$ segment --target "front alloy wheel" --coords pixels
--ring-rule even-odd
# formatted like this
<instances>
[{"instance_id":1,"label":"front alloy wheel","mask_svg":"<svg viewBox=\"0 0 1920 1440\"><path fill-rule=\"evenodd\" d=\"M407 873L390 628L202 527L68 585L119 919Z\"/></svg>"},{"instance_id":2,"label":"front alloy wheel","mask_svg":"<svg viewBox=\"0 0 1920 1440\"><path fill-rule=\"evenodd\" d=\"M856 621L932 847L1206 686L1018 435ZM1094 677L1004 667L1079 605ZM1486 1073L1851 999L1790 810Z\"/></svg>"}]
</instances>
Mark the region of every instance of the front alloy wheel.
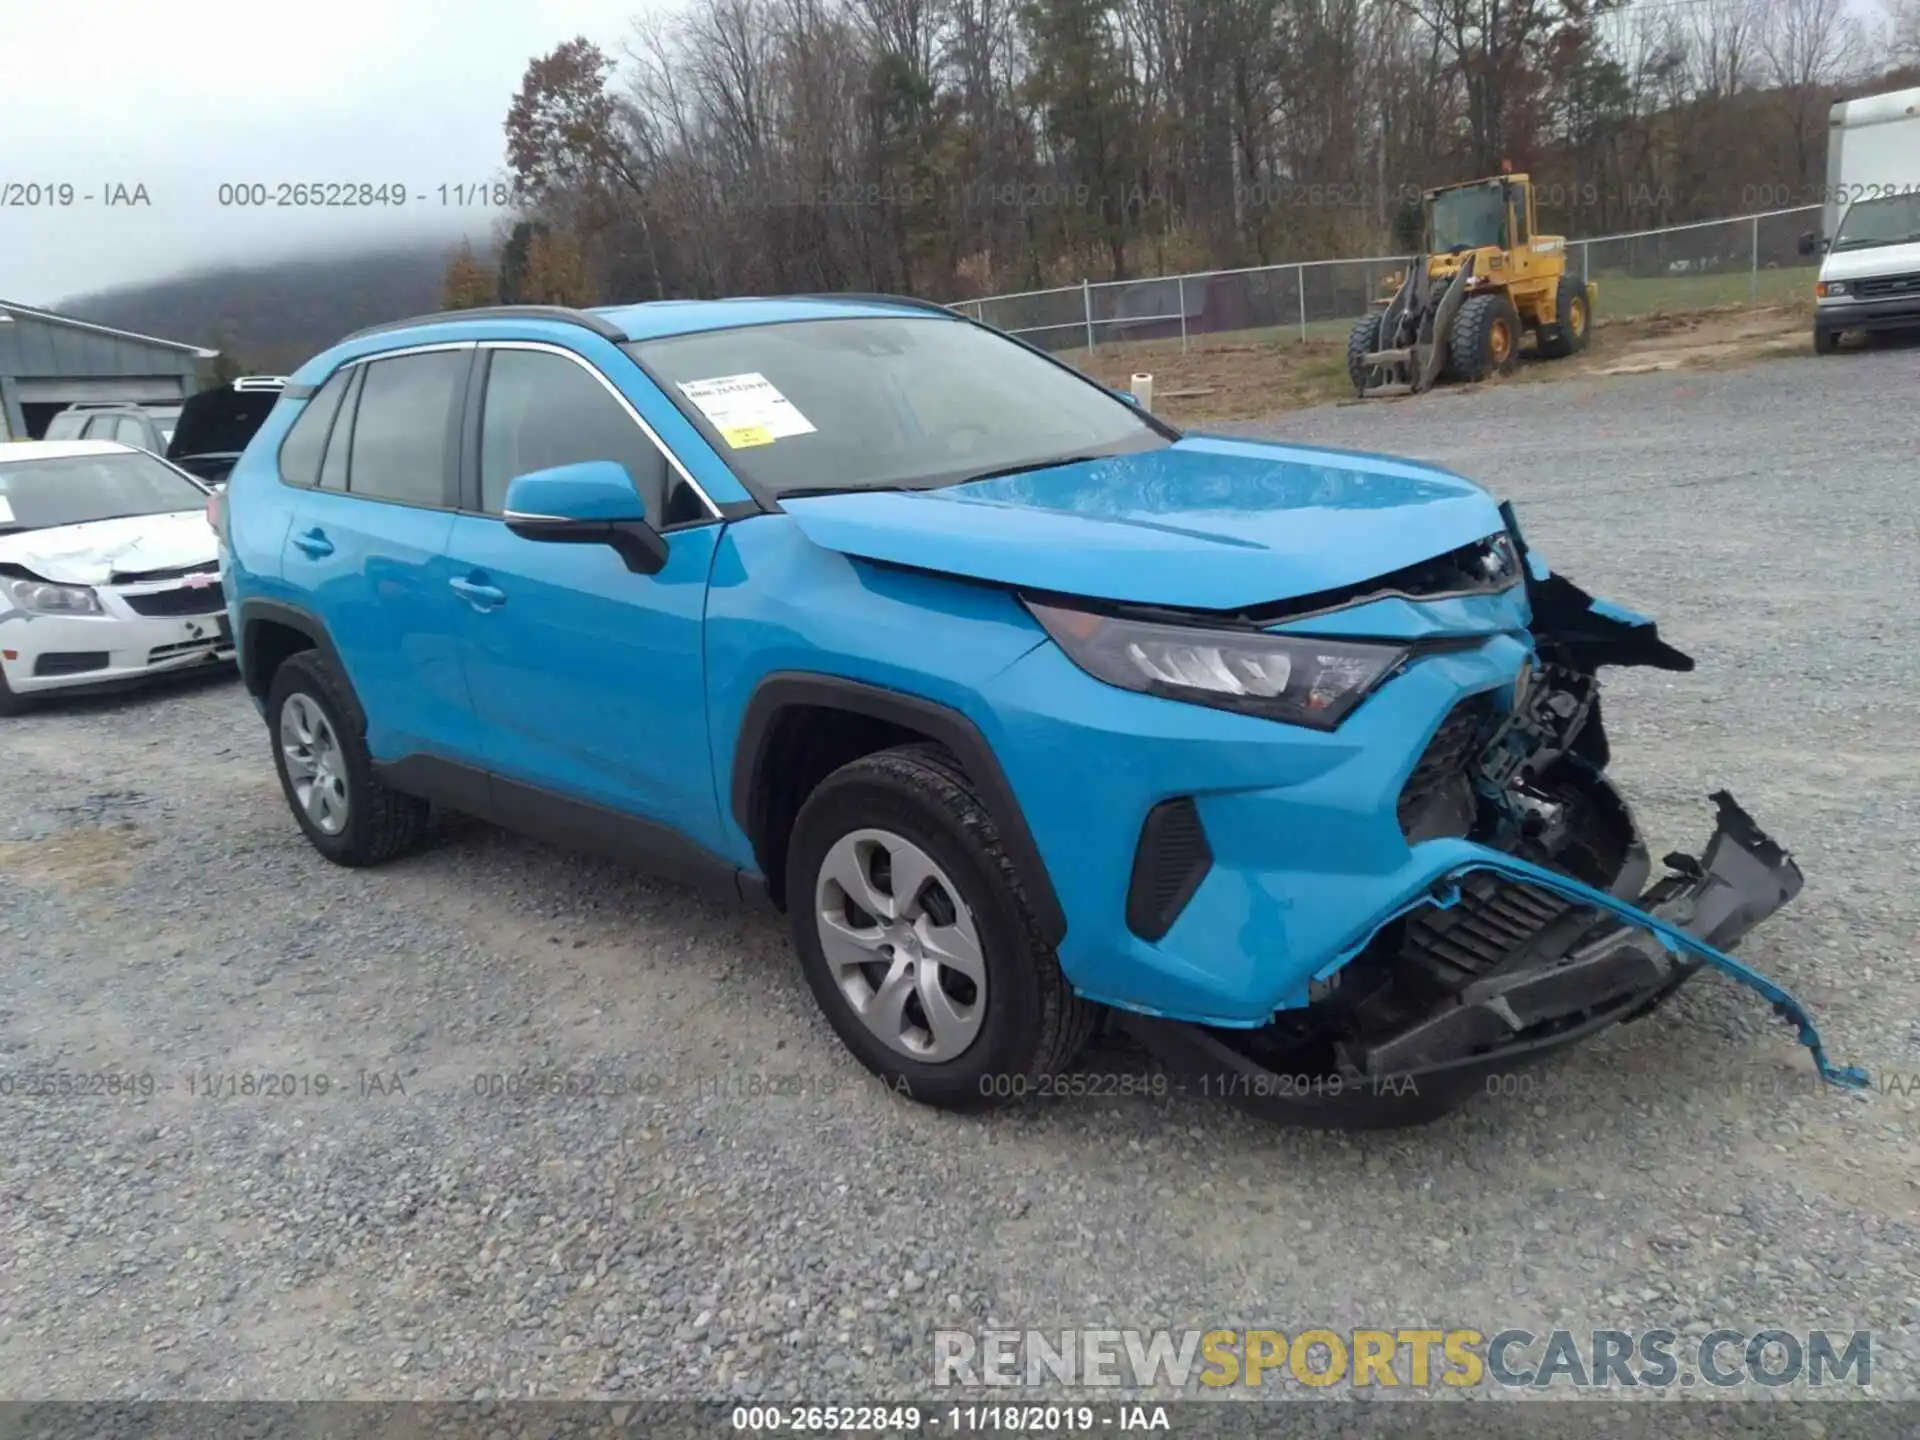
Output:
<instances>
[{"instance_id":1,"label":"front alloy wheel","mask_svg":"<svg viewBox=\"0 0 1920 1440\"><path fill-rule=\"evenodd\" d=\"M832 1027L853 1055L898 1094L939 1107L978 1111L1035 1093L1074 1062L1098 1022L1100 1009L1073 993L1027 901L1020 876L1002 844L996 821L951 753L929 743L914 743L862 757L833 772L809 794L789 832L783 890L796 948L809 988Z\"/></svg>"},{"instance_id":2,"label":"front alloy wheel","mask_svg":"<svg viewBox=\"0 0 1920 1440\"><path fill-rule=\"evenodd\" d=\"M892 831L871 828L854 831L836 842L822 862L816 886L815 911L821 948L837 987L856 1016L890 1050L923 1063L940 1064L962 1055L977 1039L986 1011L988 981L976 922L954 883L926 851Z\"/></svg>"},{"instance_id":3,"label":"front alloy wheel","mask_svg":"<svg viewBox=\"0 0 1920 1440\"><path fill-rule=\"evenodd\" d=\"M345 765L337 735L319 705L308 695L297 692L287 697L281 709L279 741L290 788L310 822L325 835L338 836L347 826L349 811Z\"/></svg>"}]
</instances>

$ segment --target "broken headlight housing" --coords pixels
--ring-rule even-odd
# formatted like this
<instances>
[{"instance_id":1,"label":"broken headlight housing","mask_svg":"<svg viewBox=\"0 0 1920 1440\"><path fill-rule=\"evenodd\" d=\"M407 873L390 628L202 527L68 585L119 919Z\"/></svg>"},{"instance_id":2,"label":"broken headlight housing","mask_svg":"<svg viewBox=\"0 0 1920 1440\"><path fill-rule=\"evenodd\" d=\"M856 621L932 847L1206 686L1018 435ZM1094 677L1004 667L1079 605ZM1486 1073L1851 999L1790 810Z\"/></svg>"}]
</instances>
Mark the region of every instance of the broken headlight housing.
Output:
<instances>
[{"instance_id":1,"label":"broken headlight housing","mask_svg":"<svg viewBox=\"0 0 1920 1440\"><path fill-rule=\"evenodd\" d=\"M31 613L55 615L97 615L103 613L97 594L91 587L63 585L27 579L9 579L0 582L11 602L20 609Z\"/></svg>"},{"instance_id":2,"label":"broken headlight housing","mask_svg":"<svg viewBox=\"0 0 1920 1440\"><path fill-rule=\"evenodd\" d=\"M1405 646L1246 631L1224 631L1117 618L1028 600L1025 605L1070 659L1095 678L1124 689L1329 731L1335 729L1380 683L1398 670L1411 654Z\"/></svg>"}]
</instances>

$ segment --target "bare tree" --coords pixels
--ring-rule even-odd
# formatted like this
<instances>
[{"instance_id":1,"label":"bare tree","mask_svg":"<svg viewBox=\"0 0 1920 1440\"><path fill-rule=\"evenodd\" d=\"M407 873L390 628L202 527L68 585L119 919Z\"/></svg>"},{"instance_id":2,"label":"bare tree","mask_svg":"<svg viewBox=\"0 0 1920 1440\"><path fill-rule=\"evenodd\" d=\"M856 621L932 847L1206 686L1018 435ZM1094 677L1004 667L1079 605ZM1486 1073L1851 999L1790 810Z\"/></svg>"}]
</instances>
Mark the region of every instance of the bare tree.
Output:
<instances>
[{"instance_id":1,"label":"bare tree","mask_svg":"<svg viewBox=\"0 0 1920 1440\"><path fill-rule=\"evenodd\" d=\"M1411 216L1408 193L1513 163L1532 172L1550 224L1573 236L1738 213L1819 179L1825 107L1871 63L1920 54L1920 0L1885 0L1885 40L1869 47L1847 0L683 0L637 25L617 64L580 39L532 61L506 124L520 210L505 230L499 281L520 286L533 234L560 236L540 257L556 289L619 297L877 287L951 296L1138 274L1400 249Z\"/></svg>"},{"instance_id":2,"label":"bare tree","mask_svg":"<svg viewBox=\"0 0 1920 1440\"><path fill-rule=\"evenodd\" d=\"M1813 182L1824 119L1832 99L1830 87L1853 76L1865 57L1865 40L1861 24L1849 11L1846 0L1770 0L1759 42L1772 83L1780 90L1798 182Z\"/></svg>"},{"instance_id":3,"label":"bare tree","mask_svg":"<svg viewBox=\"0 0 1920 1440\"><path fill-rule=\"evenodd\" d=\"M1757 52L1771 0L1694 0L1686 14L1686 27L1697 92L1704 97L1730 96L1753 81L1758 58Z\"/></svg>"},{"instance_id":4,"label":"bare tree","mask_svg":"<svg viewBox=\"0 0 1920 1440\"><path fill-rule=\"evenodd\" d=\"M1920 67L1920 0L1889 0L1887 17L1886 52L1898 63Z\"/></svg>"}]
</instances>

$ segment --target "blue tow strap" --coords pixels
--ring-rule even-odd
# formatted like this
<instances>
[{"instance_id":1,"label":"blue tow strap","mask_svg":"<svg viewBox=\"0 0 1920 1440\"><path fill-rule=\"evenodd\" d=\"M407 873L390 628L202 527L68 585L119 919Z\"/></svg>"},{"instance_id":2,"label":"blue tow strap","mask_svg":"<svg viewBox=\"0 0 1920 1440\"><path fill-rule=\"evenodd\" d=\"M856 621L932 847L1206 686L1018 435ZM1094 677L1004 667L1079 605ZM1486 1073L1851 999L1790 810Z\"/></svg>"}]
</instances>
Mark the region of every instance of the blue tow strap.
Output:
<instances>
[{"instance_id":1,"label":"blue tow strap","mask_svg":"<svg viewBox=\"0 0 1920 1440\"><path fill-rule=\"evenodd\" d=\"M1609 912L1629 924L1653 934L1671 952L1686 951L1764 997L1776 1013L1796 1027L1799 1042L1808 1049L1822 1079L1846 1090L1866 1090L1871 1084L1868 1072L1859 1066L1839 1066L1831 1063L1810 1013L1793 994L1769 978L1690 933L1623 900L1564 875L1468 842L1459 843L1472 857L1447 872L1449 881L1478 869L1502 873L1575 902Z\"/></svg>"}]
</instances>

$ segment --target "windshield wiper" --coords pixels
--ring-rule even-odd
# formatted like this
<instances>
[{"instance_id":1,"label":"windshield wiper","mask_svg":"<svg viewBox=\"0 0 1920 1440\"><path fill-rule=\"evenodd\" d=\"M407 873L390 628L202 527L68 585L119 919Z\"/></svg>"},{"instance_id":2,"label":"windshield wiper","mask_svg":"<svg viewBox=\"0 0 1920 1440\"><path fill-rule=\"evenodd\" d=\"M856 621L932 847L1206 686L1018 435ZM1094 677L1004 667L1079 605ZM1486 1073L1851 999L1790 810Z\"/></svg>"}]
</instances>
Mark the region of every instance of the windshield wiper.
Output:
<instances>
[{"instance_id":1,"label":"windshield wiper","mask_svg":"<svg viewBox=\"0 0 1920 1440\"><path fill-rule=\"evenodd\" d=\"M901 484L871 485L861 485L795 487L778 491L774 498L780 501L798 498L805 498L834 495L873 493L897 493L912 488Z\"/></svg>"},{"instance_id":2,"label":"windshield wiper","mask_svg":"<svg viewBox=\"0 0 1920 1440\"><path fill-rule=\"evenodd\" d=\"M1106 454L1088 453L1055 457L1015 464L971 475L955 483L960 484L969 484L1078 463L1085 463L1114 457Z\"/></svg>"}]
</instances>

